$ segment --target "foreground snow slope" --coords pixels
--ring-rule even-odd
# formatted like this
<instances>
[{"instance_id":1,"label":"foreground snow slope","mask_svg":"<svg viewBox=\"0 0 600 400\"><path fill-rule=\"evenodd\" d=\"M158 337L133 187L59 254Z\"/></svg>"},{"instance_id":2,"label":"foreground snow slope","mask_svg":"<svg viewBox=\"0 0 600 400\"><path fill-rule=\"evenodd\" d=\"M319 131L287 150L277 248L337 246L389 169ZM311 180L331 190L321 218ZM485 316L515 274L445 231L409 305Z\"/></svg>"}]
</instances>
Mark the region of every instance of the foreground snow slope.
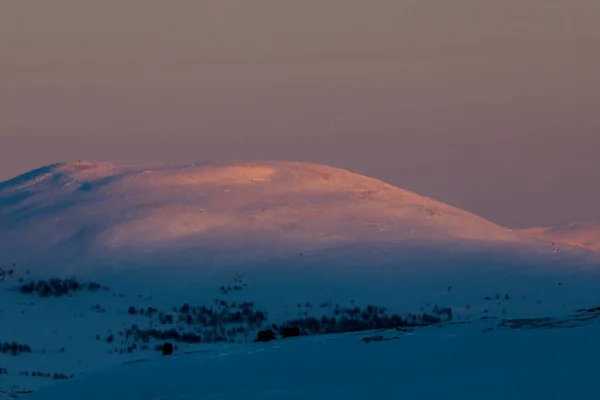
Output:
<instances>
[{"instance_id":1,"label":"foreground snow slope","mask_svg":"<svg viewBox=\"0 0 600 400\"><path fill-rule=\"evenodd\" d=\"M568 245L581 247L596 251L600 251L600 222L588 221L581 221L572 223L565 225L546 227L537 227L518 230L521 234L544 239L555 242L560 242Z\"/></svg>"},{"instance_id":2,"label":"foreground snow slope","mask_svg":"<svg viewBox=\"0 0 600 400\"><path fill-rule=\"evenodd\" d=\"M595 319L583 326L569 329L553 328L513 329L482 322L474 324L424 328L411 332L391 331L291 339L260 345L250 345L222 351L210 351L137 362L111 368L44 389L28 397L32 400L76 400L85 398L90 400L195 399L230 399L285 398L318 400L323 399L484 399L597 399L597 362L600 352L596 343L600 327ZM365 344L364 337L375 337L374 341Z\"/></svg>"}]
</instances>

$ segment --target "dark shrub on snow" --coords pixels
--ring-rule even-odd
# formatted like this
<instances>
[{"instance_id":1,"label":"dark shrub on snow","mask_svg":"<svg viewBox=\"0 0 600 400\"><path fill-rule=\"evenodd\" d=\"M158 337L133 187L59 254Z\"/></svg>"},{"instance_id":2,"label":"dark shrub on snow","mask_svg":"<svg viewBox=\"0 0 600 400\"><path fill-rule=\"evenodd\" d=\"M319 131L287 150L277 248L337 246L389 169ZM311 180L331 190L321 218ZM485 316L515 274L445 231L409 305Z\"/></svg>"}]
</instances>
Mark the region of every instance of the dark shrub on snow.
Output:
<instances>
[{"instance_id":1,"label":"dark shrub on snow","mask_svg":"<svg viewBox=\"0 0 600 400\"><path fill-rule=\"evenodd\" d=\"M32 351L31 347L29 345L16 343L17 342L5 342L0 344L0 352L6 354L10 354L14 356L15 356L22 353L31 353Z\"/></svg>"},{"instance_id":2,"label":"dark shrub on snow","mask_svg":"<svg viewBox=\"0 0 600 400\"><path fill-rule=\"evenodd\" d=\"M173 352L173 346L171 343L167 342L165 342L162 346L162 352L163 356L171 355Z\"/></svg>"},{"instance_id":3,"label":"dark shrub on snow","mask_svg":"<svg viewBox=\"0 0 600 400\"><path fill-rule=\"evenodd\" d=\"M300 329L297 327L281 327L280 330L280 334L282 338L293 337L300 336Z\"/></svg>"},{"instance_id":4,"label":"dark shrub on snow","mask_svg":"<svg viewBox=\"0 0 600 400\"><path fill-rule=\"evenodd\" d=\"M266 342L277 339L276 338L276 334L271 330L261 330L263 331L259 331L257 337L256 342Z\"/></svg>"},{"instance_id":5,"label":"dark shrub on snow","mask_svg":"<svg viewBox=\"0 0 600 400\"><path fill-rule=\"evenodd\" d=\"M57 278L52 278L47 280L30 281L30 282L19 286L18 290L23 294L36 294L41 297L59 297L72 294L73 292L84 291L96 292L102 288L97 282L81 282L74 278L63 279Z\"/></svg>"}]
</instances>

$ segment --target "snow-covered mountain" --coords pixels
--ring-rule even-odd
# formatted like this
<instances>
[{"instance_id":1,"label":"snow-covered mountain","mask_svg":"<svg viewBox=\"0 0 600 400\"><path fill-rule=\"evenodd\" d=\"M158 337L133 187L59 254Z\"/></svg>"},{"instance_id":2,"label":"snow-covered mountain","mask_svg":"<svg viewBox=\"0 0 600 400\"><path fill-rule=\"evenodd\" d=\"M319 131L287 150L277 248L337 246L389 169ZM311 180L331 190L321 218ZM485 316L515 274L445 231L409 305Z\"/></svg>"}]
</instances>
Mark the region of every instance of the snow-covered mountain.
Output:
<instances>
[{"instance_id":1,"label":"snow-covered mountain","mask_svg":"<svg viewBox=\"0 0 600 400\"><path fill-rule=\"evenodd\" d=\"M471 214L370 178L339 169L314 164L265 162L252 164L208 164L185 166L121 166L80 162L51 165L18 177L0 185L2 233L9 232L8 239L3 241L3 251L10 249L23 261L52 259L79 263L94 260L115 261L134 251L136 261L143 254L153 261L158 255L165 259L180 258L189 251L216 254L232 245L237 249L242 241L247 254L275 256L272 247L266 253L262 246L276 242L284 254L290 247L310 250L333 247L354 242L405 243L430 245L471 241L480 242L515 243L519 239L510 231Z\"/></svg>"},{"instance_id":2,"label":"snow-covered mountain","mask_svg":"<svg viewBox=\"0 0 600 400\"><path fill-rule=\"evenodd\" d=\"M571 246L575 246L589 249L595 251L600 251L600 222L592 221L581 221L564 225L544 227L539 227L529 228L518 230L521 234L544 239L554 242L560 242Z\"/></svg>"},{"instance_id":3,"label":"snow-covered mountain","mask_svg":"<svg viewBox=\"0 0 600 400\"><path fill-rule=\"evenodd\" d=\"M600 302L597 290L600 279L598 254L589 250L528 237L456 208L364 176L326 166L291 162L213 163L180 166L136 165L79 162L55 164L35 170L0 184L0 393L34 390L57 380L115 366L124 362L155 357L156 347L168 339L177 345L176 354L191 351L253 351L257 331L268 328L277 331L280 326L300 326L303 335L357 331L455 322L500 324L505 318L570 317L578 310L596 307ZM312 343L302 337L297 343Z\"/></svg>"},{"instance_id":4,"label":"snow-covered mountain","mask_svg":"<svg viewBox=\"0 0 600 400\"><path fill-rule=\"evenodd\" d=\"M0 184L0 233L4 238L0 244L0 251L12 261L20 263L42 263L47 270L59 265L62 272L71 263L79 272L83 266L126 267L134 265L185 266L196 265L201 261L220 265L272 260L318 252L342 255L357 247L405 249L410 252L420 248L429 254L434 250L474 252L485 248L540 249L540 243L528 242L511 231L472 214L371 178L327 166L300 163L268 162L249 164L228 164L220 163L179 166L120 166L104 163L77 162L57 164L38 169ZM542 252L551 252L546 246Z\"/></svg>"}]
</instances>

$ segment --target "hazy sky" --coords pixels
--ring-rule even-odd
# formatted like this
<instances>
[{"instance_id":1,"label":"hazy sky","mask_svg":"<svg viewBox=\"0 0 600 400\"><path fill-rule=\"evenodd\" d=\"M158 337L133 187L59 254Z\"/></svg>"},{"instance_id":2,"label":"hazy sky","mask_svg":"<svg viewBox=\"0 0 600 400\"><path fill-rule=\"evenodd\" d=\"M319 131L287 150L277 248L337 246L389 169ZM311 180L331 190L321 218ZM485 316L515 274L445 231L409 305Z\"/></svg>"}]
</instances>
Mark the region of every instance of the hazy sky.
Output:
<instances>
[{"instance_id":1,"label":"hazy sky","mask_svg":"<svg viewBox=\"0 0 600 400\"><path fill-rule=\"evenodd\" d=\"M561 223L579 219L600 219L600 0L187 0L101 0L1 0L0 5L0 181L50 162L81 159L123 162L160 161L183 163L210 159L233 160L274 159L320 162L370 175L476 213L501 224L515 226Z\"/></svg>"}]
</instances>

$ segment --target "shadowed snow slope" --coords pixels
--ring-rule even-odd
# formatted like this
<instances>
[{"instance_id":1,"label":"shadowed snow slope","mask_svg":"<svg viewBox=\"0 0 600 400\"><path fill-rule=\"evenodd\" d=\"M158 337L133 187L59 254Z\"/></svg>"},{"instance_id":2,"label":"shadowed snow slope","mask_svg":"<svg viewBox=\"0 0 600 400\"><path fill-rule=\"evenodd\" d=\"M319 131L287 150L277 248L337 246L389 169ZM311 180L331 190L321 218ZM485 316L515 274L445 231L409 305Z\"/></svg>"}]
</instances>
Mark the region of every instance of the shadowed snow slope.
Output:
<instances>
[{"instance_id":1,"label":"shadowed snow slope","mask_svg":"<svg viewBox=\"0 0 600 400\"><path fill-rule=\"evenodd\" d=\"M486 323L471 325L424 329L414 333L382 332L375 334L382 340L365 343L360 338L368 337L367 333L291 340L273 345L254 345L222 351L215 351L130 363L44 389L32 395L30 400L75 400L212 399L296 399L300 400L359 399L462 399L466 400L495 399L572 399L591 400L597 398L597 361L596 338L600 331L597 324L569 330L514 331L486 328Z\"/></svg>"},{"instance_id":2,"label":"shadowed snow slope","mask_svg":"<svg viewBox=\"0 0 600 400\"><path fill-rule=\"evenodd\" d=\"M518 230L521 234L544 239L556 242L560 242L568 245L581 247L596 251L600 251L600 222L586 221L588 222L575 222L567 225L546 227L537 227Z\"/></svg>"}]
</instances>

